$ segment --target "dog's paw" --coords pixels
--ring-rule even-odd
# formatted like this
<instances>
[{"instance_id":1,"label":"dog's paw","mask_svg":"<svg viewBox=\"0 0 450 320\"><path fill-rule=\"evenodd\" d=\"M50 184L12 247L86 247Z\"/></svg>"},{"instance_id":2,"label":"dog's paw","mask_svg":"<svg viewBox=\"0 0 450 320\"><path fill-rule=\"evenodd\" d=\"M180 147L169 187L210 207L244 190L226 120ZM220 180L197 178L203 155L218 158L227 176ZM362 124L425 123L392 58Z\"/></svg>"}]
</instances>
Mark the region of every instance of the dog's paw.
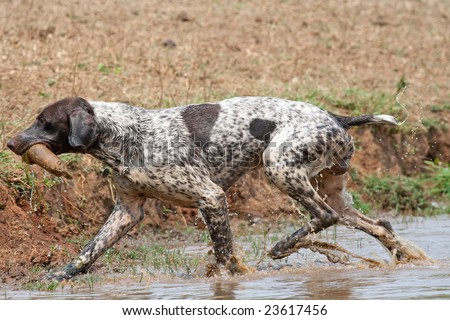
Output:
<instances>
[{"instance_id":1,"label":"dog's paw","mask_svg":"<svg viewBox=\"0 0 450 320\"><path fill-rule=\"evenodd\" d=\"M254 269L253 268L242 263L241 259L240 259L234 255L229 259L229 261L226 266L226 270L227 270L233 275L238 275L247 274L254 271Z\"/></svg>"},{"instance_id":2,"label":"dog's paw","mask_svg":"<svg viewBox=\"0 0 450 320\"><path fill-rule=\"evenodd\" d=\"M394 231L392 226L390 222L387 220L383 218L381 218L377 220L374 222L378 225L383 227L391 233L395 232Z\"/></svg>"},{"instance_id":3,"label":"dog's paw","mask_svg":"<svg viewBox=\"0 0 450 320\"><path fill-rule=\"evenodd\" d=\"M60 271L52 272L48 273L45 277L45 280L50 281L58 281L69 280L71 277L68 275L62 270Z\"/></svg>"},{"instance_id":4,"label":"dog's paw","mask_svg":"<svg viewBox=\"0 0 450 320\"><path fill-rule=\"evenodd\" d=\"M267 254L269 257L275 260L284 258L288 256L297 251L297 250L294 246L294 248L289 244L291 243L287 243L287 240L282 240L278 242L275 245Z\"/></svg>"},{"instance_id":5,"label":"dog's paw","mask_svg":"<svg viewBox=\"0 0 450 320\"><path fill-rule=\"evenodd\" d=\"M223 266L223 264L218 264L214 256L211 251L209 256L209 260L205 267L204 274L208 277L218 276L241 275L250 273L254 271L253 268L242 263L241 259L239 259L236 255L232 255Z\"/></svg>"},{"instance_id":6,"label":"dog's paw","mask_svg":"<svg viewBox=\"0 0 450 320\"><path fill-rule=\"evenodd\" d=\"M70 263L61 270L59 271L52 272L46 275L45 278L47 280L54 280L58 281L69 280L79 274L83 272L83 269L78 267L75 263Z\"/></svg>"}]
</instances>

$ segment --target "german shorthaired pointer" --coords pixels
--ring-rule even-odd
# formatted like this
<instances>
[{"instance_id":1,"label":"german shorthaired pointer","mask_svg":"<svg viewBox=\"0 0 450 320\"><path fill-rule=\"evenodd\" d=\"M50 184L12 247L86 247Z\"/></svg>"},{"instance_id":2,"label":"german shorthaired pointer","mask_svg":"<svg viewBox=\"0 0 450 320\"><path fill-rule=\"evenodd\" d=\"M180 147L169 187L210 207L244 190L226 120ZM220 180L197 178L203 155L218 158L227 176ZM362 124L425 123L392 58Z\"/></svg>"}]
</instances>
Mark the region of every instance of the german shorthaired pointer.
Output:
<instances>
[{"instance_id":1,"label":"german shorthaired pointer","mask_svg":"<svg viewBox=\"0 0 450 320\"><path fill-rule=\"evenodd\" d=\"M225 192L238 178L251 169L262 167L269 180L282 191L300 203L311 214L311 220L290 236L276 244L268 255L275 259L282 258L306 246L308 236L338 223L363 230L377 238L399 260L420 256L420 249L408 251L386 220L370 220L351 207L343 193L345 177L354 149L351 136L346 132L349 127L371 124L397 125L396 119L388 115L338 116L307 103L264 97L238 97L211 104L188 105L169 109L149 110L122 103L102 102L90 102L78 97L61 100L46 107L37 117L32 126L10 140L7 147L21 156L34 144L45 144L55 154L72 152L87 153L101 160L113 169L117 198L113 211L96 236L85 246L80 255L62 270L50 275L58 280L67 279L88 271L94 261L138 223L144 217L143 204L147 198L155 198L185 207L195 207L199 209L211 236L216 262L234 273L239 271L234 253ZM310 182L315 177L320 177L315 186Z\"/></svg>"}]
</instances>

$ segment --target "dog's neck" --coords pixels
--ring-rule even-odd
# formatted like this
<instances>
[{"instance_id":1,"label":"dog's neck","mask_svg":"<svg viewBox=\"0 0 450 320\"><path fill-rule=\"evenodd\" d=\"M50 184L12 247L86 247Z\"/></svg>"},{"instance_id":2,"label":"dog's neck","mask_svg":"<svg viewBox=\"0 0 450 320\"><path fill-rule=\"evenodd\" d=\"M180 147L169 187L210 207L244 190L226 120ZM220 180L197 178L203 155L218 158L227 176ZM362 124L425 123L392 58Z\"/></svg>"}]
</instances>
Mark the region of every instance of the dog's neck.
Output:
<instances>
[{"instance_id":1,"label":"dog's neck","mask_svg":"<svg viewBox=\"0 0 450 320\"><path fill-rule=\"evenodd\" d=\"M120 103L94 102L89 102L93 107L95 115L95 119L99 128L100 135L94 147L88 152L98 159L106 163L119 174L127 174L130 168L136 162L142 146L141 138L140 117L139 109Z\"/></svg>"}]
</instances>

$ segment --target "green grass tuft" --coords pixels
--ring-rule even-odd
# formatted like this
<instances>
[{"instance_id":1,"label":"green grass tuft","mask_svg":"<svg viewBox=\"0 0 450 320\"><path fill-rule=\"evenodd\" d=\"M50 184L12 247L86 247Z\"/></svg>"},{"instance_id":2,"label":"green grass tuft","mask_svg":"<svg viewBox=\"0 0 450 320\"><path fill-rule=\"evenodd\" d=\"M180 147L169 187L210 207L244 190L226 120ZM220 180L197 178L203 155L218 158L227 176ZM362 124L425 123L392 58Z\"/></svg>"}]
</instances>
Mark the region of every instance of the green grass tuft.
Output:
<instances>
[{"instance_id":1,"label":"green grass tuft","mask_svg":"<svg viewBox=\"0 0 450 320\"><path fill-rule=\"evenodd\" d=\"M382 210L395 210L402 213L425 214L435 213L446 210L450 201L450 169L448 164L444 165L438 165L427 161L426 166L429 172L418 177L397 176L393 177L388 176L379 178L377 177L369 177L363 181L364 188L369 198L376 200L375 206ZM437 208L436 203L440 204Z\"/></svg>"},{"instance_id":2,"label":"green grass tuft","mask_svg":"<svg viewBox=\"0 0 450 320\"><path fill-rule=\"evenodd\" d=\"M371 211L372 213L372 205L364 201L362 196L359 192L353 191L349 193L351 193L353 200L353 207L358 210L362 212L361 213L368 215Z\"/></svg>"},{"instance_id":3,"label":"green grass tuft","mask_svg":"<svg viewBox=\"0 0 450 320\"><path fill-rule=\"evenodd\" d=\"M52 282L44 281L33 281L23 285L23 289L27 290L36 291L54 291L59 287L60 283L59 281L50 281Z\"/></svg>"},{"instance_id":4,"label":"green grass tuft","mask_svg":"<svg viewBox=\"0 0 450 320\"><path fill-rule=\"evenodd\" d=\"M425 182L431 185L431 188L427 190L427 194L428 193L433 196L442 197L450 201L450 164L444 165L439 165L429 161L427 161L426 164L431 176L424 179Z\"/></svg>"},{"instance_id":5,"label":"green grass tuft","mask_svg":"<svg viewBox=\"0 0 450 320\"><path fill-rule=\"evenodd\" d=\"M127 261L134 261L141 265L151 273L156 272L165 272L169 274L175 274L178 272L186 272L189 274L196 271L201 261L206 261L205 257L201 257L197 255L186 254L183 249L178 248L172 249L168 249L164 246L157 244L153 244L149 246L145 245L129 250L119 250L112 248L107 251L104 256L105 259L108 264L113 265Z\"/></svg>"}]
</instances>

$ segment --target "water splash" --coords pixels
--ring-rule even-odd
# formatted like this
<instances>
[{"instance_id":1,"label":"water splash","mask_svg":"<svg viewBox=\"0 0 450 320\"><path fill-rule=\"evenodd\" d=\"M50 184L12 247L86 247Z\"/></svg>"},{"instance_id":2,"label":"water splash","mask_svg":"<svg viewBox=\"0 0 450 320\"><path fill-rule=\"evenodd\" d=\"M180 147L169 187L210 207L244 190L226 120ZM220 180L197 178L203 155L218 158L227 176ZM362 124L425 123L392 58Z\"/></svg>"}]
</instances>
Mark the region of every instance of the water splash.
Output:
<instances>
[{"instance_id":1,"label":"water splash","mask_svg":"<svg viewBox=\"0 0 450 320\"><path fill-rule=\"evenodd\" d=\"M402 90L397 93L396 98L396 103L402 107L405 113L405 119L398 123L399 125L403 125L407 120L409 117L409 112L406 107L406 106L400 103L400 98L405 92L408 86L409 85L405 85Z\"/></svg>"}]
</instances>

